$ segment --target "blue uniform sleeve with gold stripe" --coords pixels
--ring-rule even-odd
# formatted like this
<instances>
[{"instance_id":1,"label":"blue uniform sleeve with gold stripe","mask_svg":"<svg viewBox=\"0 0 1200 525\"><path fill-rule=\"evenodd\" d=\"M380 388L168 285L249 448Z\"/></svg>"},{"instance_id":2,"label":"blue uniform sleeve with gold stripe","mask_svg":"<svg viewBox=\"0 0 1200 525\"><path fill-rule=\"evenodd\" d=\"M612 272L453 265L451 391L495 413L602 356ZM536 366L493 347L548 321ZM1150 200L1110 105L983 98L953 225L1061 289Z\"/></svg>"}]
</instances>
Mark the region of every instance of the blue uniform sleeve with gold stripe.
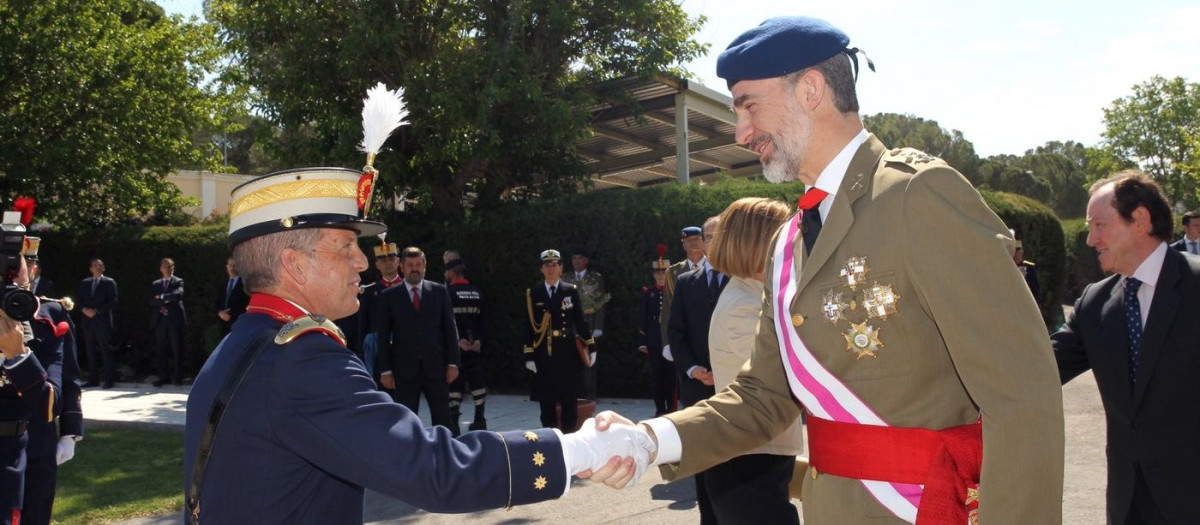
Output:
<instances>
[{"instance_id":1,"label":"blue uniform sleeve with gold stripe","mask_svg":"<svg viewBox=\"0 0 1200 525\"><path fill-rule=\"evenodd\" d=\"M455 439L445 427L425 428L417 416L376 389L372 379L354 355L328 337L307 333L282 348L283 360L268 379L270 427L283 445L332 475L433 512L458 513L532 503L557 498L565 493L568 480L558 437L551 429L531 432L469 432Z\"/></svg>"}]
</instances>

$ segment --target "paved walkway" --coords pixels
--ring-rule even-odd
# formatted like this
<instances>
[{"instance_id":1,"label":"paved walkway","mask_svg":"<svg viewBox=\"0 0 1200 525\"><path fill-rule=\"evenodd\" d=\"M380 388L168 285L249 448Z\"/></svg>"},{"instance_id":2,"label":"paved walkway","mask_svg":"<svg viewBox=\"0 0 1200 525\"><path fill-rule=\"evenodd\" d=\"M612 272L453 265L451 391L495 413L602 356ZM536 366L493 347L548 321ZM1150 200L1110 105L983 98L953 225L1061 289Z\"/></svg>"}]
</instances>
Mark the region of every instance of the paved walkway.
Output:
<instances>
[{"instance_id":1,"label":"paved walkway","mask_svg":"<svg viewBox=\"0 0 1200 525\"><path fill-rule=\"evenodd\" d=\"M574 483L567 498L512 509L480 512L464 516L431 514L374 492L368 492L366 500L366 518L369 523L407 524L456 524L464 521L512 525L530 523L576 523L693 524L699 521L691 478L666 484L656 472L649 472L633 489L614 491L603 486L581 481ZM1064 522L1068 524L1104 524L1105 444L1104 414L1093 377L1088 373L1064 388L1064 408L1066 415L1066 477L1064 503ZM187 393L186 387L155 388L148 385L120 384L112 390L85 390L83 404L89 427L118 426L182 431ZM521 396L490 395L487 409L489 426L493 431L538 427L538 406ZM615 410L636 420L653 416L653 405L649 400L607 399L599 402L598 410ZM161 525L183 523L178 515L127 521L122 525ZM471 407L462 422L464 428L469 421ZM78 453L87 454L86 440ZM428 424L426 415L421 418Z\"/></svg>"}]
</instances>

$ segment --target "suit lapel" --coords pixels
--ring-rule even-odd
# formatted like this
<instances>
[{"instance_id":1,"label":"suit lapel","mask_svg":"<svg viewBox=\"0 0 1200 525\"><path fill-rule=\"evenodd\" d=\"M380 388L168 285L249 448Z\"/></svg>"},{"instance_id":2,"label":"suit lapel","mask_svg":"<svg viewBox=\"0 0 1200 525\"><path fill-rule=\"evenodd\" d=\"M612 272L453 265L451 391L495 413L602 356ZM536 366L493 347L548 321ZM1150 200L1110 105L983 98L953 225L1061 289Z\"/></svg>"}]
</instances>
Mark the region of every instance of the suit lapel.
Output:
<instances>
[{"instance_id":1,"label":"suit lapel","mask_svg":"<svg viewBox=\"0 0 1200 525\"><path fill-rule=\"evenodd\" d=\"M886 150L883 145L874 135L870 135L866 141L861 145L851 161L838 192L834 197L830 213L823 222L820 234L810 255L804 255L803 242L794 242L795 273L801 277L798 283L797 297L834 253L850 229L854 221L853 204L869 190L875 167Z\"/></svg>"},{"instance_id":2,"label":"suit lapel","mask_svg":"<svg viewBox=\"0 0 1200 525\"><path fill-rule=\"evenodd\" d=\"M1122 389L1128 388L1128 358L1129 352L1126 314L1123 296L1123 280L1118 278L1111 287L1109 296L1102 306L1100 314L1100 336L1098 340L1102 346L1101 358L1108 362L1110 367L1115 370L1112 377L1120 379ZM1132 391L1129 396L1119 396L1122 403L1132 403ZM1133 405L1126 405L1127 410Z\"/></svg>"},{"instance_id":3,"label":"suit lapel","mask_svg":"<svg viewBox=\"0 0 1200 525\"><path fill-rule=\"evenodd\" d=\"M1180 293L1176 287L1180 278L1180 270L1177 258L1183 257L1169 249L1155 289L1148 315L1147 323L1144 327L1132 406L1135 412L1144 394L1172 322L1175 317L1180 301Z\"/></svg>"}]
</instances>

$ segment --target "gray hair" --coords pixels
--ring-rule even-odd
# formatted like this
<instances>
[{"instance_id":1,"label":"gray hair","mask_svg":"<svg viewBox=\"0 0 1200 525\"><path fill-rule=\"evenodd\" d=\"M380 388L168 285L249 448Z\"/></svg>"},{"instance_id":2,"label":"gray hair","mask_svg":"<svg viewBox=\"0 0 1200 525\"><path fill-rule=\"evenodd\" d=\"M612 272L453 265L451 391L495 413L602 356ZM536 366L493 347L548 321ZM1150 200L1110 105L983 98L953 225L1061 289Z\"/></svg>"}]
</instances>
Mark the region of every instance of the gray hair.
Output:
<instances>
[{"instance_id":1,"label":"gray hair","mask_svg":"<svg viewBox=\"0 0 1200 525\"><path fill-rule=\"evenodd\" d=\"M318 228L304 228L295 230L273 233L252 238L240 243L233 248L232 258L247 291L252 293L269 291L279 284L279 270L282 264L281 255L283 251L290 248L303 253L311 257L315 246L322 234L322 230Z\"/></svg>"},{"instance_id":2,"label":"gray hair","mask_svg":"<svg viewBox=\"0 0 1200 525\"><path fill-rule=\"evenodd\" d=\"M816 70L822 74L833 95L834 106L842 113L857 113L860 108L856 93L855 78L850 59L846 53L838 53L824 61L808 68L788 74L784 78L790 87L794 88L803 74L810 70Z\"/></svg>"}]
</instances>

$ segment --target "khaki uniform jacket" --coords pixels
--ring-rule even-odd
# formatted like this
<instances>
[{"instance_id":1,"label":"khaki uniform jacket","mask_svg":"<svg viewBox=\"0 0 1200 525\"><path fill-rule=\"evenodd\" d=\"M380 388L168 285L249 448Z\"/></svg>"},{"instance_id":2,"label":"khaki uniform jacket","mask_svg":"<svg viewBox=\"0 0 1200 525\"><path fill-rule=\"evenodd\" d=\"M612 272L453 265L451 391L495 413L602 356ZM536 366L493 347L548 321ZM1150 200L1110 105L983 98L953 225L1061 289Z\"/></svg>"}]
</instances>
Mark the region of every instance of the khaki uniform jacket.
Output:
<instances>
[{"instance_id":1,"label":"khaki uniform jacket","mask_svg":"<svg viewBox=\"0 0 1200 525\"><path fill-rule=\"evenodd\" d=\"M803 242L794 242L800 287L790 312L805 318L797 331L820 362L891 426L937 429L973 423L983 416L983 458L979 513L980 524L1060 524L1063 483L1064 426L1061 391L1047 333L1027 287L1012 262L1007 228L961 175L937 159L911 149L888 151L873 135L856 151L811 255L803 258ZM682 446L682 462L661 468L666 479L693 474L768 441L798 418L799 408L789 390L775 332L769 285L750 363L725 390L693 407L667 416L678 430ZM857 480L821 474L814 480L806 476L802 487L805 523L902 523L872 497ZM868 318L861 306L835 324L823 317L824 296L831 291L862 302L862 285L855 293L840 284L839 271L855 256L867 258L869 284L890 285L899 298L897 312L886 319ZM856 358L847 348L845 333L851 322L873 325L882 344L875 357ZM768 260L767 277L776 261Z\"/></svg>"}]
</instances>

